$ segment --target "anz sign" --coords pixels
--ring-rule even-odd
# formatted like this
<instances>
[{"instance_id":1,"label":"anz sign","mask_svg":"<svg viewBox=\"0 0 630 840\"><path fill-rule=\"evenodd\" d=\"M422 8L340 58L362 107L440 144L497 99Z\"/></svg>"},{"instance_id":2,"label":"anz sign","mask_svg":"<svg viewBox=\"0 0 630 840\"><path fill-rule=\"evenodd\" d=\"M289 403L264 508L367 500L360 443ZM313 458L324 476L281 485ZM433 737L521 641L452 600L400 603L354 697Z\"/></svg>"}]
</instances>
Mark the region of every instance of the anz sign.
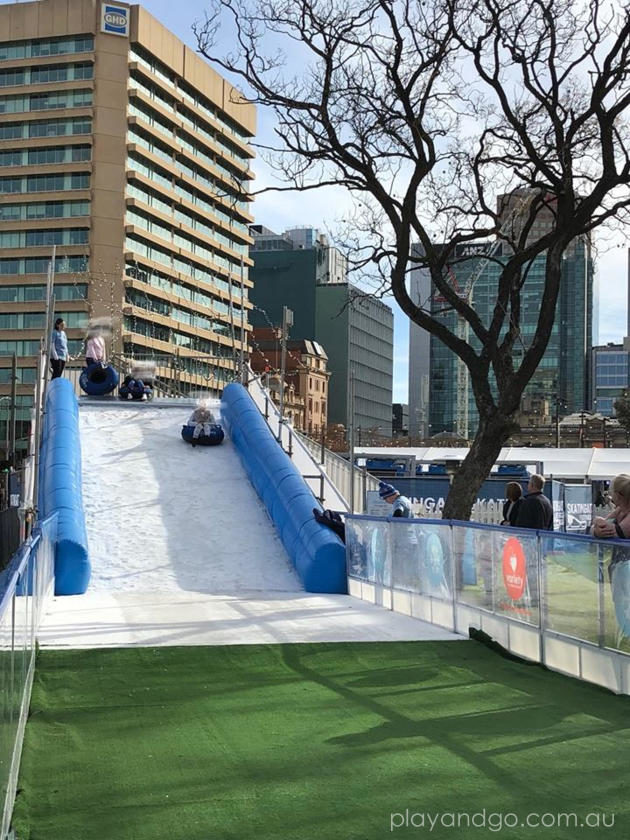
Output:
<instances>
[{"instance_id":1,"label":"anz sign","mask_svg":"<svg viewBox=\"0 0 630 840\"><path fill-rule=\"evenodd\" d=\"M119 35L127 38L129 34L129 8L121 6L114 5L107 3L102 3L101 26L101 31L105 33Z\"/></svg>"}]
</instances>

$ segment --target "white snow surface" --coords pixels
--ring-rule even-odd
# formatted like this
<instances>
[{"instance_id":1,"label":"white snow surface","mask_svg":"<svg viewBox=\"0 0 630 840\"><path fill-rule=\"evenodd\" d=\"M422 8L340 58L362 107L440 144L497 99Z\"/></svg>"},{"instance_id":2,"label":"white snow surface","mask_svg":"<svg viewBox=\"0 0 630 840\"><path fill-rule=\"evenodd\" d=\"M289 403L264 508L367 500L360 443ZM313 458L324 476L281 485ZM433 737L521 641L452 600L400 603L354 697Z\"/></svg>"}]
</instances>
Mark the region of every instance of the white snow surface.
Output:
<instances>
[{"instance_id":1,"label":"white snow surface","mask_svg":"<svg viewBox=\"0 0 630 840\"><path fill-rule=\"evenodd\" d=\"M228 438L219 446L193 448L182 440L179 432L193 409L189 406L128 405L103 402L80 406L83 496L92 573L89 591L94 592L142 593L159 592L238 593L302 591L302 587L267 512L248 479L238 455Z\"/></svg>"}]
</instances>

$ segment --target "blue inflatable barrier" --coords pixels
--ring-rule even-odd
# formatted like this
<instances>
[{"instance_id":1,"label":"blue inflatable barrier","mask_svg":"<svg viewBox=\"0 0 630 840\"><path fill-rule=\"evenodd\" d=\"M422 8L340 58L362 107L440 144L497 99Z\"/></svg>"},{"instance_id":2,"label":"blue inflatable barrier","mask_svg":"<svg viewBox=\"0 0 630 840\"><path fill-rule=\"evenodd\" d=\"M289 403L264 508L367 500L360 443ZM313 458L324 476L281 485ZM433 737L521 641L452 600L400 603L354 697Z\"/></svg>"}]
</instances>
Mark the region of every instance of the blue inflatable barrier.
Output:
<instances>
[{"instance_id":1,"label":"blue inflatable barrier","mask_svg":"<svg viewBox=\"0 0 630 840\"><path fill-rule=\"evenodd\" d=\"M314 519L313 508L319 504L295 466L273 437L264 419L245 388L233 382L225 387L222 398L222 414L232 440L251 482L267 509L306 591L325 593L347 593L347 587L345 546L335 533Z\"/></svg>"},{"instance_id":2,"label":"blue inflatable barrier","mask_svg":"<svg viewBox=\"0 0 630 840\"><path fill-rule=\"evenodd\" d=\"M87 394L91 396L102 396L110 393L115 390L119 383L119 376L116 370L110 365L104 366L99 363L95 363L84 369L82 372L79 380L81 389Z\"/></svg>"},{"instance_id":3,"label":"blue inflatable barrier","mask_svg":"<svg viewBox=\"0 0 630 840\"><path fill-rule=\"evenodd\" d=\"M210 424L210 434L200 434L196 440L193 436L195 427L192 425L183 425L181 433L182 439L186 442L194 445L209 446L218 445L224 440L224 433L222 427L218 424Z\"/></svg>"},{"instance_id":4,"label":"blue inflatable barrier","mask_svg":"<svg viewBox=\"0 0 630 840\"><path fill-rule=\"evenodd\" d=\"M86 590L89 582L91 570L88 556L87 537L82 499L81 476L81 457L77 400L71 383L63 378L57 378L48 383L40 456L39 508L41 521L56 511L58 513L55 555L55 595L83 594Z\"/></svg>"}]
</instances>

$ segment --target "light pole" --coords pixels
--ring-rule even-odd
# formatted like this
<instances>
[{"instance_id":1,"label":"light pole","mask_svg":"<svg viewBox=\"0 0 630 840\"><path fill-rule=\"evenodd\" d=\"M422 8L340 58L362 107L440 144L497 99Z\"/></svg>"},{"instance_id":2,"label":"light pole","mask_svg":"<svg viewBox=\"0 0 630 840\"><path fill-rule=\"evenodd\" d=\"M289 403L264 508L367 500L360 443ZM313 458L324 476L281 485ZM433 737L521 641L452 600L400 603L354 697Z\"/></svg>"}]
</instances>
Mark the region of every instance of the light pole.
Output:
<instances>
[{"instance_id":1,"label":"light pole","mask_svg":"<svg viewBox=\"0 0 630 840\"><path fill-rule=\"evenodd\" d=\"M11 418L11 396L6 395L0 397L0 405L6 401L8 401L5 424L6 422L5 447L5 459L8 465L10 463L9 446ZM10 483L10 466L9 466L6 473L6 506L9 507Z\"/></svg>"},{"instance_id":2,"label":"light pole","mask_svg":"<svg viewBox=\"0 0 630 840\"><path fill-rule=\"evenodd\" d=\"M279 404L279 418L278 439L281 443L282 437L282 425L284 418L283 412L284 410L284 395L286 368L286 355L288 330L293 324L293 311L287 307L283 305L282 335L281 340L281 374Z\"/></svg>"}]
</instances>

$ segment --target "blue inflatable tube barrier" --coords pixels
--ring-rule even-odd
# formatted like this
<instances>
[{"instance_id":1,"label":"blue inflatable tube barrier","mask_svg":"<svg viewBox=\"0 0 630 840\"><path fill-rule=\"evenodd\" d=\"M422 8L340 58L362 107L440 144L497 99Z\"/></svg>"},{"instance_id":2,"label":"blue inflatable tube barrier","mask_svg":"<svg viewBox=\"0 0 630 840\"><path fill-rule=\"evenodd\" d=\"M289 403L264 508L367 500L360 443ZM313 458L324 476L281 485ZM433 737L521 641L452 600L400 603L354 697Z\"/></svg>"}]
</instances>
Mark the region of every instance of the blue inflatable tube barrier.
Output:
<instances>
[{"instance_id":1,"label":"blue inflatable tube barrier","mask_svg":"<svg viewBox=\"0 0 630 840\"><path fill-rule=\"evenodd\" d=\"M211 424L210 432L208 435L204 434L199 435L195 440L193 436L195 426L189 425L182 425L181 437L184 441L193 445L208 446L213 446L221 444L224 439L224 433L222 427L218 424Z\"/></svg>"},{"instance_id":2,"label":"blue inflatable tube barrier","mask_svg":"<svg viewBox=\"0 0 630 840\"><path fill-rule=\"evenodd\" d=\"M40 457L39 509L41 521L57 511L58 516L55 555L55 595L72 595L84 593L88 586L91 570L89 559L82 495L81 457L77 400L71 383L63 378L57 378L48 383Z\"/></svg>"},{"instance_id":3,"label":"blue inflatable tube barrier","mask_svg":"<svg viewBox=\"0 0 630 840\"><path fill-rule=\"evenodd\" d=\"M229 433L250 480L267 509L306 591L320 593L347 593L347 586L345 546L335 533L314 519L313 508L320 505L291 460L281 448L271 433L264 419L245 388L233 382L225 387L222 398L222 414Z\"/></svg>"},{"instance_id":4,"label":"blue inflatable tube barrier","mask_svg":"<svg viewBox=\"0 0 630 840\"><path fill-rule=\"evenodd\" d=\"M110 393L115 390L119 383L119 376L116 370L110 365L104 366L99 363L95 363L84 369L82 372L79 380L81 389L87 394L91 396L102 396Z\"/></svg>"}]
</instances>

